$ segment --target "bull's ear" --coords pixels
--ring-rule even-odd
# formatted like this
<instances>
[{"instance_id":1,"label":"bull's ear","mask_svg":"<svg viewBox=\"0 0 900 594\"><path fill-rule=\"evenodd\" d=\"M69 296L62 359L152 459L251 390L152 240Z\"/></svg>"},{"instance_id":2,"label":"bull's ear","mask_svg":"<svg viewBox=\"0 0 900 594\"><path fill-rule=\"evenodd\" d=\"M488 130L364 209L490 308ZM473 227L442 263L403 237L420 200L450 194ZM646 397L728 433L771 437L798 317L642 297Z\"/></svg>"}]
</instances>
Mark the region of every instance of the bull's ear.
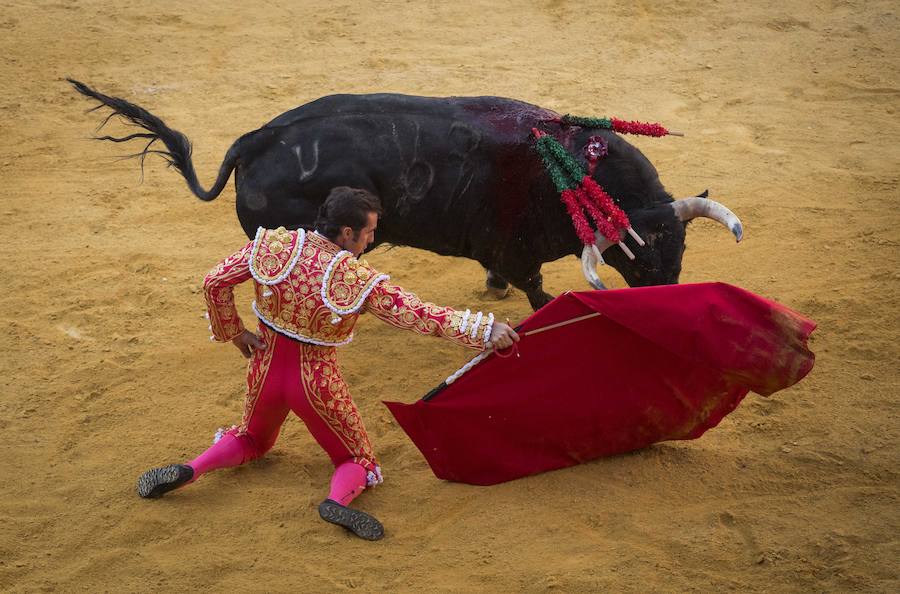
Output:
<instances>
[{"instance_id":1,"label":"bull's ear","mask_svg":"<svg viewBox=\"0 0 900 594\"><path fill-rule=\"evenodd\" d=\"M697 194L697 197L706 198L708 198L709 190L707 189L702 192L703 193Z\"/></svg>"}]
</instances>

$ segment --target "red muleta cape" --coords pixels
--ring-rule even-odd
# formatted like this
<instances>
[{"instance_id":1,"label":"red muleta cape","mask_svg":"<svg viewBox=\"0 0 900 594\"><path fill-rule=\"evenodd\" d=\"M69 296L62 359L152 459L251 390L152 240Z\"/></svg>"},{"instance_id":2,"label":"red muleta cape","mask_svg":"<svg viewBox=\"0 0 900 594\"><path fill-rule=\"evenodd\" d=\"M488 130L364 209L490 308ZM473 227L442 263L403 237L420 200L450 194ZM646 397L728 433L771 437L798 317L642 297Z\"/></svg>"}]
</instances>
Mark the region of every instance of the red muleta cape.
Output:
<instances>
[{"instance_id":1,"label":"red muleta cape","mask_svg":"<svg viewBox=\"0 0 900 594\"><path fill-rule=\"evenodd\" d=\"M519 356L499 357L493 354L430 399L409 404L384 402L425 457L438 478L480 485L490 485L607 456L639 449L660 441L697 438L737 407L749 390L765 396L795 384L812 369L815 359L806 342L817 324L786 307L724 282L565 293L521 323L520 334L596 312L598 316L524 337L518 344Z\"/></svg>"}]
</instances>

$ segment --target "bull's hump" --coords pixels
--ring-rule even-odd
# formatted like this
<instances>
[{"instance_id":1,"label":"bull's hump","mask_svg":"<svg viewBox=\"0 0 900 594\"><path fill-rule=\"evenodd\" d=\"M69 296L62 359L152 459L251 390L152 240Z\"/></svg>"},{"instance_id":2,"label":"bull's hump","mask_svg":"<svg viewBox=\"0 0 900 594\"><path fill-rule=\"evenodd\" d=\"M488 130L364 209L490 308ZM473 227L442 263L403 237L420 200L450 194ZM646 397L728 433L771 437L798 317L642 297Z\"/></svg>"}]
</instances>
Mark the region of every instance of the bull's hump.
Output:
<instances>
[{"instance_id":1,"label":"bull's hump","mask_svg":"<svg viewBox=\"0 0 900 594\"><path fill-rule=\"evenodd\" d=\"M316 118L398 116L421 116L453 119L470 118L504 119L508 118L538 120L559 117L556 113L525 102L507 98L491 96L461 97L429 97L387 93L372 94L341 94L326 96L291 110L270 121L266 126L285 126L297 122Z\"/></svg>"}]
</instances>

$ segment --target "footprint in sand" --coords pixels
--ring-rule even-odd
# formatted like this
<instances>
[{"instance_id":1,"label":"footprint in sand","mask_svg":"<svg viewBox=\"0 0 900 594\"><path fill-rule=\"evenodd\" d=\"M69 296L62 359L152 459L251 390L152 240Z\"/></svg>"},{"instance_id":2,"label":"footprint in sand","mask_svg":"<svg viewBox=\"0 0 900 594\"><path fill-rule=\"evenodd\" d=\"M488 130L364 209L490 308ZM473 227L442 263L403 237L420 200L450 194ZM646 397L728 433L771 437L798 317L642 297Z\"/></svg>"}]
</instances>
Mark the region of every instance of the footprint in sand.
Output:
<instances>
[{"instance_id":1,"label":"footprint in sand","mask_svg":"<svg viewBox=\"0 0 900 594\"><path fill-rule=\"evenodd\" d=\"M752 561L757 562L761 558L762 554L750 528L736 518L728 510L720 513L718 517L720 524L737 533L744 542L744 547L749 557Z\"/></svg>"}]
</instances>

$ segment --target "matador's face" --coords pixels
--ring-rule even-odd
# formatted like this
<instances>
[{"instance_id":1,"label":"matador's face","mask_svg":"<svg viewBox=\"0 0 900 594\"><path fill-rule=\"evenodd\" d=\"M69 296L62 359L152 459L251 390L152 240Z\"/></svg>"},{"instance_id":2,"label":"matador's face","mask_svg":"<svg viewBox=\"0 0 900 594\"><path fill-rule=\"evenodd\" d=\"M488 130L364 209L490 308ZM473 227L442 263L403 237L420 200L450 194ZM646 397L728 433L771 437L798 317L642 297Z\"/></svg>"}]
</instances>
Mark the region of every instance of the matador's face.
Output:
<instances>
[{"instance_id":1,"label":"matador's face","mask_svg":"<svg viewBox=\"0 0 900 594\"><path fill-rule=\"evenodd\" d=\"M357 258L362 255L366 248L374 242L376 227L377 229L378 215L374 212L369 212L366 224L359 232L354 233L351 227L342 227L337 243L341 248L350 252Z\"/></svg>"}]
</instances>

